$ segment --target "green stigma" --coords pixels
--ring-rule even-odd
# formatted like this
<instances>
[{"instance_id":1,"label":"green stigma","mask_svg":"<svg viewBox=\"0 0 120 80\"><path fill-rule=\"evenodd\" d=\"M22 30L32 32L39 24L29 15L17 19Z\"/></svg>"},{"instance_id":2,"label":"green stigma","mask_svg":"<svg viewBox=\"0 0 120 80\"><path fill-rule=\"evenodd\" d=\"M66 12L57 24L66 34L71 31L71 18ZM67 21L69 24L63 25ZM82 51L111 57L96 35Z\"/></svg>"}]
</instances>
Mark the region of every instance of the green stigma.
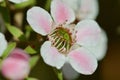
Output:
<instances>
[{"instance_id":1,"label":"green stigma","mask_svg":"<svg viewBox=\"0 0 120 80\"><path fill-rule=\"evenodd\" d=\"M58 33L64 40L68 41L72 38L71 37L67 30L63 28L59 29L58 28Z\"/></svg>"}]
</instances>

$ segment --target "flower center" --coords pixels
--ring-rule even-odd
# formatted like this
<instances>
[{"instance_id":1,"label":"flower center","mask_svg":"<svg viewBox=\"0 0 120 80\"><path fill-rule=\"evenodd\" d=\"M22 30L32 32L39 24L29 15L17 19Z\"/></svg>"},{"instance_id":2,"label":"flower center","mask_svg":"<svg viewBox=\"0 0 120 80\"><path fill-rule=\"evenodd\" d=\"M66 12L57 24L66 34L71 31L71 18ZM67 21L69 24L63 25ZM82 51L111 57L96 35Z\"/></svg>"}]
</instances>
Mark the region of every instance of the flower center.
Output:
<instances>
[{"instance_id":1,"label":"flower center","mask_svg":"<svg viewBox=\"0 0 120 80\"><path fill-rule=\"evenodd\" d=\"M64 28L60 26L61 27L58 27L51 32L48 36L49 40L51 41L53 46L57 48L60 53L67 53L71 47L72 45L72 41L73 43L71 34L69 30L69 29Z\"/></svg>"}]
</instances>

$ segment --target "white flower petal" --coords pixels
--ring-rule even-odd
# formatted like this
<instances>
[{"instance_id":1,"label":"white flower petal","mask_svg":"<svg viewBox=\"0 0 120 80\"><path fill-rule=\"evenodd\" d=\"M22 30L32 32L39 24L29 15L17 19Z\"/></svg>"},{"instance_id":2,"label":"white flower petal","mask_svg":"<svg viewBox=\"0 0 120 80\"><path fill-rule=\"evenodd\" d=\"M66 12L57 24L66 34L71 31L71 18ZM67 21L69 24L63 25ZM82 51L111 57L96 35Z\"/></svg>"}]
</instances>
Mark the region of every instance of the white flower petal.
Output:
<instances>
[{"instance_id":1,"label":"white flower petal","mask_svg":"<svg viewBox=\"0 0 120 80\"><path fill-rule=\"evenodd\" d=\"M98 4L98 0L80 0L80 7L78 11L79 11L77 16L79 17L77 18L81 20L82 19L96 19L96 18L98 15L99 9Z\"/></svg>"},{"instance_id":2,"label":"white flower petal","mask_svg":"<svg viewBox=\"0 0 120 80\"><path fill-rule=\"evenodd\" d=\"M62 0L64 4L66 4L76 12L80 7L80 1L82 0Z\"/></svg>"},{"instance_id":3,"label":"white flower petal","mask_svg":"<svg viewBox=\"0 0 120 80\"><path fill-rule=\"evenodd\" d=\"M7 47L7 42L3 34L1 32L0 35L0 55L1 57L4 51Z\"/></svg>"},{"instance_id":4,"label":"white flower petal","mask_svg":"<svg viewBox=\"0 0 120 80\"><path fill-rule=\"evenodd\" d=\"M74 10L76 17L78 20L87 19L96 19L97 15L98 17L99 8L98 4L98 0L62 0L62 1Z\"/></svg>"},{"instance_id":5,"label":"white flower petal","mask_svg":"<svg viewBox=\"0 0 120 80\"><path fill-rule=\"evenodd\" d=\"M82 74L86 74L87 75L91 74L96 70L97 66L97 59L94 57L96 56L94 56L87 50L82 47L79 48L72 51L68 54L68 60L69 62L76 71Z\"/></svg>"},{"instance_id":6,"label":"white flower petal","mask_svg":"<svg viewBox=\"0 0 120 80\"><path fill-rule=\"evenodd\" d=\"M59 53L57 49L55 47L51 46L51 42L50 41L46 41L41 47L41 55L43 58L44 62L48 64L49 65L50 65L59 69L63 66L66 60L66 59L64 55Z\"/></svg>"},{"instance_id":7,"label":"white flower petal","mask_svg":"<svg viewBox=\"0 0 120 80\"><path fill-rule=\"evenodd\" d=\"M80 22L79 22L76 27L77 32L78 31L76 35L77 37L76 36L77 42L77 43L89 50L89 51L95 55L98 60L102 59L104 56L106 52L107 48L107 38L105 32L102 31L102 28L101 30L99 26L95 21L89 20L84 20Z\"/></svg>"},{"instance_id":8,"label":"white flower petal","mask_svg":"<svg viewBox=\"0 0 120 80\"><path fill-rule=\"evenodd\" d=\"M29 0L27 0L8 0L14 3L21 3L27 1Z\"/></svg>"},{"instance_id":9,"label":"white flower petal","mask_svg":"<svg viewBox=\"0 0 120 80\"><path fill-rule=\"evenodd\" d=\"M58 0L53 0L51 4L51 12L53 19L54 17L55 22L59 24L68 23L68 24L74 21L75 20L75 16L73 10L71 9L67 6L66 7L66 3L65 5L62 1Z\"/></svg>"},{"instance_id":10,"label":"white flower petal","mask_svg":"<svg viewBox=\"0 0 120 80\"><path fill-rule=\"evenodd\" d=\"M77 31L76 35L76 39L77 43L81 45L82 46L89 46L96 45L98 42L100 37L101 31L100 27L99 26L95 21L91 20L84 20L80 21L76 26L75 29Z\"/></svg>"},{"instance_id":11,"label":"white flower petal","mask_svg":"<svg viewBox=\"0 0 120 80\"><path fill-rule=\"evenodd\" d=\"M52 23L52 21L51 17L48 12L43 9L39 7L34 7L30 9L29 9L27 13L27 20L28 22L31 26L33 30L42 35L46 35L50 32Z\"/></svg>"},{"instance_id":12,"label":"white flower petal","mask_svg":"<svg viewBox=\"0 0 120 80\"><path fill-rule=\"evenodd\" d=\"M107 37L105 32L103 31L102 30L101 35L98 42L95 46L86 46L86 48L87 48L95 55L98 60L99 60L103 59L106 53L107 49Z\"/></svg>"}]
</instances>

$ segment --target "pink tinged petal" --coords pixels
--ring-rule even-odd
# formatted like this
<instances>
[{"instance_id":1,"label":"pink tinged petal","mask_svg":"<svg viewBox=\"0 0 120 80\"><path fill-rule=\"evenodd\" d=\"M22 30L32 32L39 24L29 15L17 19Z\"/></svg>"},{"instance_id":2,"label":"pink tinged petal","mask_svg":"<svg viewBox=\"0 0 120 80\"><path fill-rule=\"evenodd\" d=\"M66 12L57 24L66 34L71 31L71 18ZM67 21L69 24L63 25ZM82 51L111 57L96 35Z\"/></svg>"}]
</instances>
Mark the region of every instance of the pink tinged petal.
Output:
<instances>
[{"instance_id":1,"label":"pink tinged petal","mask_svg":"<svg viewBox=\"0 0 120 80\"><path fill-rule=\"evenodd\" d=\"M76 33L77 38L76 36L77 42L77 43L84 47L94 54L98 60L100 60L105 56L107 48L107 37L104 31L100 29L98 24L96 22L89 20L85 20L81 21L81 22L77 24L76 29L77 31L78 29L77 35Z\"/></svg>"},{"instance_id":2,"label":"pink tinged petal","mask_svg":"<svg viewBox=\"0 0 120 80\"><path fill-rule=\"evenodd\" d=\"M20 59L9 57L7 58L2 62L2 66L1 70L3 75L8 79L13 80L21 80L28 76L30 70L29 63L26 61Z\"/></svg>"},{"instance_id":3,"label":"pink tinged petal","mask_svg":"<svg viewBox=\"0 0 120 80\"><path fill-rule=\"evenodd\" d=\"M42 35L46 35L50 32L52 23L52 21L51 17L48 12L43 9L39 7L34 7L30 9L27 11L27 20L28 22L31 26L34 31Z\"/></svg>"},{"instance_id":4,"label":"pink tinged petal","mask_svg":"<svg viewBox=\"0 0 120 80\"><path fill-rule=\"evenodd\" d=\"M21 3L26 1L28 0L8 0L14 3Z\"/></svg>"},{"instance_id":5,"label":"pink tinged petal","mask_svg":"<svg viewBox=\"0 0 120 80\"><path fill-rule=\"evenodd\" d=\"M11 80L21 80L28 76L30 69L29 62L29 58L30 58L28 54L27 54L21 49L15 48L17 49L15 49L10 53L9 57L5 59L2 63L2 74L7 78Z\"/></svg>"},{"instance_id":6,"label":"pink tinged petal","mask_svg":"<svg viewBox=\"0 0 120 80\"><path fill-rule=\"evenodd\" d=\"M3 53L7 47L7 42L4 35L1 33L0 34L0 55L1 57ZM4 46L3 47L3 45L4 45Z\"/></svg>"},{"instance_id":7,"label":"pink tinged petal","mask_svg":"<svg viewBox=\"0 0 120 80\"><path fill-rule=\"evenodd\" d=\"M29 61L30 57L26 52L19 48L15 48L10 54L9 57L15 58L27 61Z\"/></svg>"},{"instance_id":8,"label":"pink tinged petal","mask_svg":"<svg viewBox=\"0 0 120 80\"><path fill-rule=\"evenodd\" d=\"M101 34L101 30L99 26L95 21L91 20L84 20L80 21L76 26L75 29L77 31L76 36L76 42L80 45L84 47L88 47L89 45L89 47L94 46L98 43L99 43L100 36Z\"/></svg>"},{"instance_id":9,"label":"pink tinged petal","mask_svg":"<svg viewBox=\"0 0 120 80\"><path fill-rule=\"evenodd\" d=\"M87 50L82 47L81 47L77 49L72 51L68 54L68 60L69 62L76 71L82 74L86 74L87 75L91 74L96 70L97 66L97 61L95 57L96 56L94 56Z\"/></svg>"},{"instance_id":10,"label":"pink tinged petal","mask_svg":"<svg viewBox=\"0 0 120 80\"><path fill-rule=\"evenodd\" d=\"M99 11L98 2L98 0L80 0L80 6L78 12L79 10L78 15L78 19L81 19L79 20L84 19L96 19L97 16Z\"/></svg>"},{"instance_id":11,"label":"pink tinged petal","mask_svg":"<svg viewBox=\"0 0 120 80\"><path fill-rule=\"evenodd\" d=\"M75 20L75 16L73 10L71 9L67 6L65 5L67 4L65 4L59 0L53 0L51 4L51 12L52 16L56 23L60 24L67 23L68 24L74 21Z\"/></svg>"},{"instance_id":12,"label":"pink tinged petal","mask_svg":"<svg viewBox=\"0 0 120 80\"><path fill-rule=\"evenodd\" d=\"M59 53L57 49L55 47L51 46L51 42L49 41L47 41L42 45L41 50L41 56L42 56L45 63L52 66L57 68L60 69L64 64L66 60L66 59L64 55Z\"/></svg>"}]
</instances>

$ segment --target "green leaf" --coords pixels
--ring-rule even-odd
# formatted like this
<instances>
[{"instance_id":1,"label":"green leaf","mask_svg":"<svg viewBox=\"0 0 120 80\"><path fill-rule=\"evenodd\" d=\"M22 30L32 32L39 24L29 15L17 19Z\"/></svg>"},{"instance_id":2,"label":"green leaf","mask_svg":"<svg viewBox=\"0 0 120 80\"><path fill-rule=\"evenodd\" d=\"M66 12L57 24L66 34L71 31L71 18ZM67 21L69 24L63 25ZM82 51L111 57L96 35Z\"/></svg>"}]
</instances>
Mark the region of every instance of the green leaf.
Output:
<instances>
[{"instance_id":1,"label":"green leaf","mask_svg":"<svg viewBox=\"0 0 120 80\"><path fill-rule=\"evenodd\" d=\"M29 77L25 80L38 80L38 79L30 77Z\"/></svg>"},{"instance_id":2,"label":"green leaf","mask_svg":"<svg viewBox=\"0 0 120 80\"><path fill-rule=\"evenodd\" d=\"M30 54L36 54L37 53L31 46L27 46L25 49L26 52Z\"/></svg>"},{"instance_id":3,"label":"green leaf","mask_svg":"<svg viewBox=\"0 0 120 80\"><path fill-rule=\"evenodd\" d=\"M3 59L5 59L9 54L16 46L16 43L14 42L12 42L8 44L7 48L4 52L2 56Z\"/></svg>"},{"instance_id":4,"label":"green leaf","mask_svg":"<svg viewBox=\"0 0 120 80\"><path fill-rule=\"evenodd\" d=\"M30 63L31 68L33 68L36 64L39 59L39 56L37 54L36 56L32 56L29 63Z\"/></svg>"},{"instance_id":5,"label":"green leaf","mask_svg":"<svg viewBox=\"0 0 120 80\"><path fill-rule=\"evenodd\" d=\"M8 30L14 37L18 38L22 36L23 34L23 32L19 29L14 26L10 25L11 24L6 24Z\"/></svg>"}]
</instances>

